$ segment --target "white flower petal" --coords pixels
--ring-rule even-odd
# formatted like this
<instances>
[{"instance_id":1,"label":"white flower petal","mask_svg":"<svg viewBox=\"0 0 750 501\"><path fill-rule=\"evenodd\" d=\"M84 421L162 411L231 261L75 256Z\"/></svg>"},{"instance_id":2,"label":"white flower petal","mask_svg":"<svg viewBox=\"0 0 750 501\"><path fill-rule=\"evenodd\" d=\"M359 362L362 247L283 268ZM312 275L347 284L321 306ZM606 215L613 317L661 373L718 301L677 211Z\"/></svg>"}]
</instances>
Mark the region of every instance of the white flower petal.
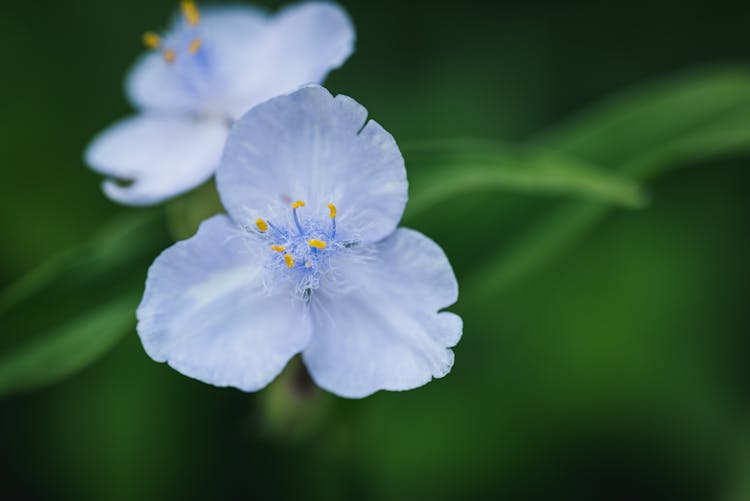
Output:
<instances>
[{"instance_id":1,"label":"white flower petal","mask_svg":"<svg viewBox=\"0 0 750 501\"><path fill-rule=\"evenodd\" d=\"M126 92L131 102L136 108L175 112L222 112L221 108L237 81L248 77L246 62L247 54L256 52L261 38L266 31L269 16L260 9L239 5L201 9L201 21L196 29L188 28L180 17L175 20L172 27L172 35L164 41L165 47L176 51L176 62L170 64L165 61L160 51L145 53L133 66L126 80ZM187 53L187 46L193 38L200 38L202 43L200 51L208 51L211 59L211 70L201 66L190 68L199 56ZM253 79L264 79L268 76L259 72L253 74ZM180 43L184 47L177 47L174 43ZM240 114L247 110L243 109L235 113Z\"/></svg>"},{"instance_id":2,"label":"white flower petal","mask_svg":"<svg viewBox=\"0 0 750 501\"><path fill-rule=\"evenodd\" d=\"M374 260L361 262L358 270L347 269L354 283L341 294L321 288L311 305L314 325L313 339L302 354L312 377L319 386L344 397L363 397L379 390L408 390L449 373L453 363L453 353L449 348L455 345L461 336L462 324L460 317L451 313L437 311L457 301L457 283L451 267L441 248L427 237L413 230L398 229L394 234L378 244Z\"/></svg>"},{"instance_id":3,"label":"white flower petal","mask_svg":"<svg viewBox=\"0 0 750 501\"><path fill-rule=\"evenodd\" d=\"M196 95L184 86L181 78L165 60L160 52L148 52L139 57L128 74L125 81L125 92L131 104L136 108L143 110L177 112L187 113L202 109L201 96Z\"/></svg>"},{"instance_id":4,"label":"white flower petal","mask_svg":"<svg viewBox=\"0 0 750 501\"><path fill-rule=\"evenodd\" d=\"M236 118L257 104L284 93L290 92L307 83L323 83L329 72L341 66L354 51L355 30L346 12L336 4L325 2L307 2L285 8L270 20L263 34L246 54L243 63L236 66L240 70L231 77L230 101L226 104L226 110Z\"/></svg>"},{"instance_id":5,"label":"white flower petal","mask_svg":"<svg viewBox=\"0 0 750 501\"><path fill-rule=\"evenodd\" d=\"M292 299L288 291L271 292L264 287L263 268L258 257L262 251L248 241L246 233L239 229L225 216L216 216L203 223L195 236L171 247L159 256L149 271L144 298L138 309L138 331L146 351L155 361L164 361L183 374L218 386L232 386L247 391L254 391L264 387L279 374L291 357L302 350L309 341L311 330L303 302Z\"/></svg>"},{"instance_id":6,"label":"white flower petal","mask_svg":"<svg viewBox=\"0 0 750 501\"><path fill-rule=\"evenodd\" d=\"M257 217L281 219L289 217L292 200L306 201L305 214L326 217L328 202L338 207L337 223L340 237L372 242L384 238L394 230L402 215L407 198L407 182L403 159L393 137L374 121L367 121L367 110L351 98L339 95L335 98L324 88L312 85L290 94L272 99L254 108L236 123L229 135L220 167L217 172L217 184L224 205L235 220L242 222L254 221Z\"/></svg>"},{"instance_id":7,"label":"white flower petal","mask_svg":"<svg viewBox=\"0 0 750 501\"><path fill-rule=\"evenodd\" d=\"M127 205L146 205L158 203L168 198L196 187L211 177L218 163L227 133L227 127L218 121L196 121L184 117L160 115L142 115L128 118L115 123L96 137L89 146L85 155L86 161L92 169L107 176L125 181L132 184L122 184L110 179L104 182L104 191L112 199Z\"/></svg>"}]
</instances>

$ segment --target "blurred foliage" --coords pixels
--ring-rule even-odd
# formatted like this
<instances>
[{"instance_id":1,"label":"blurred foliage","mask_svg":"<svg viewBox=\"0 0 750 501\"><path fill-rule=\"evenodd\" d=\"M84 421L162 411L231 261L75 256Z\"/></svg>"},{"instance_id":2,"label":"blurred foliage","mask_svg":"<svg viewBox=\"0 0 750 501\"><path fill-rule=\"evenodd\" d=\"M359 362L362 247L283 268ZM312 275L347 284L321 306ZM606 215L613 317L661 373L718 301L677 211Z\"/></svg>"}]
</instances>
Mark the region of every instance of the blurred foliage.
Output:
<instances>
[{"instance_id":1,"label":"blurred foliage","mask_svg":"<svg viewBox=\"0 0 750 501\"><path fill-rule=\"evenodd\" d=\"M714 68L689 73L640 87L608 101L533 139L532 143L561 151L630 177L633 181L645 181L669 169L706 159L750 150L750 69ZM563 206L516 238L509 250L502 250L488 267L484 267L478 279L490 293L511 282L528 269L545 262L571 245L605 216L609 206L587 202L571 202Z\"/></svg>"},{"instance_id":2,"label":"blurred foliage","mask_svg":"<svg viewBox=\"0 0 750 501\"><path fill-rule=\"evenodd\" d=\"M140 32L162 25L174 1L74 2L6 4L0 22L0 53L11 69L0 84L7 99L2 124L0 291L0 395L16 394L0 402L0 483L5 498L133 499L185 498L448 499L746 499L748 456L747 292L750 281L746 154L750 139L750 53L746 33L747 6L737 3L634 2L602 4L594 1L501 3L345 2L358 28L358 53L327 82L332 91L353 95L399 140L408 164L411 200L404 221L439 241L453 261L462 292L455 310L464 317L465 330L451 375L409 393L380 393L361 401L342 400L308 386L295 361L283 376L258 395L206 386L147 359L132 328L148 264L172 239L188 237L203 217L221 210L211 183L170 203L165 211L116 208L100 195L97 178L79 160L86 141L106 123L129 112L120 90L123 71L137 52ZM735 65L703 64L737 60Z\"/></svg>"},{"instance_id":3,"label":"blurred foliage","mask_svg":"<svg viewBox=\"0 0 750 501\"><path fill-rule=\"evenodd\" d=\"M114 219L88 242L66 251L44 263L0 294L0 387L0 395L57 381L84 367L106 353L123 336L133 332L135 308L140 300L146 268L156 255L160 246L169 245L160 217L153 211L138 211ZM143 268L140 273L132 273L139 266Z\"/></svg>"},{"instance_id":4,"label":"blurred foliage","mask_svg":"<svg viewBox=\"0 0 750 501\"><path fill-rule=\"evenodd\" d=\"M641 207L644 203L643 195L634 183L598 169L579 160L550 151L528 150L487 141L439 141L432 144L427 142L402 146L410 168L415 170L416 175L411 181L411 194L406 215L406 219L414 219L436 205L480 192L516 192L528 194L570 195L584 199L590 199L632 208Z\"/></svg>"}]
</instances>

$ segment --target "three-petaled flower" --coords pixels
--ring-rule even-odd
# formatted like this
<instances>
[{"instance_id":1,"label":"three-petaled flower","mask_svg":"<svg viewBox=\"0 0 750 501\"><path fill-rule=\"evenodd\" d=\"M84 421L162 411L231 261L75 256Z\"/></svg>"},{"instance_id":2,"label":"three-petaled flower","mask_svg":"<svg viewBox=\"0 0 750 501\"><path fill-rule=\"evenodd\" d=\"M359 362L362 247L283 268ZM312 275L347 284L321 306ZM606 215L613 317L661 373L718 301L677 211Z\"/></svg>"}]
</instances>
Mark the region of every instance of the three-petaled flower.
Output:
<instances>
[{"instance_id":1,"label":"three-petaled flower","mask_svg":"<svg viewBox=\"0 0 750 501\"><path fill-rule=\"evenodd\" d=\"M322 82L330 71L340 66L353 51L354 31L349 18L341 8L331 3L312 2L286 8L272 17L260 9L238 6L209 8L200 13L193 1L183 1L180 15L164 37L152 32L144 34L144 43L152 50L136 63L126 82L126 90L130 101L139 113L116 123L96 137L86 152L86 161L92 169L108 177L103 184L103 191L113 200L130 205L145 205L158 203L195 187L209 179L217 167L229 128L233 122L253 106L270 98L293 90L304 84Z\"/></svg>"},{"instance_id":2,"label":"three-petaled flower","mask_svg":"<svg viewBox=\"0 0 750 501\"><path fill-rule=\"evenodd\" d=\"M165 361L184 374L218 386L233 386L246 391L256 391L271 382L293 356L300 352L313 380L323 388L344 397L363 397L380 390L411 390L449 372L453 363L452 350L463 332L460 316L442 310L457 301L457 282L448 260L439 245L415 230L397 228L407 200L407 181L403 158L393 137L367 115L367 110L349 97L332 95L321 86L308 86L258 105L237 121L230 133L217 175L217 187L228 214L205 220L194 237L177 243L159 256L149 271L144 298L138 310L138 331L147 353L156 361Z\"/></svg>"}]
</instances>

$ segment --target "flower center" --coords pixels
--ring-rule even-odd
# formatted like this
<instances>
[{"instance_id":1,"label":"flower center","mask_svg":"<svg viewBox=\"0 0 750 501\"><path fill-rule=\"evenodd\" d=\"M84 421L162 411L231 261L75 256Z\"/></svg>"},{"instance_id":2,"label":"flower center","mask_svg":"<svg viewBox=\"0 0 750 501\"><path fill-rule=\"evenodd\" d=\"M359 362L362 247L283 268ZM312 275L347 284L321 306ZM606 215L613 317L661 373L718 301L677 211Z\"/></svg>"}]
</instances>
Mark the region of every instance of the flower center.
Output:
<instances>
[{"instance_id":1,"label":"flower center","mask_svg":"<svg viewBox=\"0 0 750 501\"><path fill-rule=\"evenodd\" d=\"M336 220L337 210L334 204L328 203L330 224L321 224L318 219L299 218L298 210L306 206L304 201L296 201L291 205L293 226L286 228L261 218L256 220L255 225L258 232L268 243L271 254L271 266L283 270L295 283L298 290L307 294L318 287L321 275L331 268L331 258L341 251L351 246L352 242L336 240Z\"/></svg>"},{"instance_id":2,"label":"flower center","mask_svg":"<svg viewBox=\"0 0 750 501\"><path fill-rule=\"evenodd\" d=\"M160 50L164 61L170 64L174 63L178 57L183 57L185 50L188 55L195 55L201 47L202 43L201 39L195 31L200 23L200 13L194 1L188 0L183 0L180 5L182 14L191 32L189 38L179 37L176 41L180 45L175 47L174 43L165 43L161 36L154 32L150 31L143 34L143 42L146 47L152 50Z\"/></svg>"}]
</instances>

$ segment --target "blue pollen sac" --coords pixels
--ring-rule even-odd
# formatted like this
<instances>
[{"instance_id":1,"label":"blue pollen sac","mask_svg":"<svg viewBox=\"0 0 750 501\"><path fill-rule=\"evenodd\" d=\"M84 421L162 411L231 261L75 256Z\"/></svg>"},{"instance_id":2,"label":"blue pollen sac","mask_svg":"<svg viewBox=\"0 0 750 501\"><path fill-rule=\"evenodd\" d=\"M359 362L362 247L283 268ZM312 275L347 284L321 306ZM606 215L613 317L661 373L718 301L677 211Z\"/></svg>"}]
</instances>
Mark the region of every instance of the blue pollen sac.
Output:
<instances>
[{"instance_id":1,"label":"blue pollen sac","mask_svg":"<svg viewBox=\"0 0 750 501\"><path fill-rule=\"evenodd\" d=\"M330 225L321 225L316 221L300 222L297 210L306 205L301 200L292 204L294 226L290 228L282 228L269 221L260 218L255 221L257 230L269 244L270 251L276 255L271 259L271 266L283 273L295 283L296 290L307 297L311 291L318 288L320 283L320 277L331 268L331 260L339 252L351 246L351 242L336 241L336 207L332 204L328 204Z\"/></svg>"}]
</instances>

